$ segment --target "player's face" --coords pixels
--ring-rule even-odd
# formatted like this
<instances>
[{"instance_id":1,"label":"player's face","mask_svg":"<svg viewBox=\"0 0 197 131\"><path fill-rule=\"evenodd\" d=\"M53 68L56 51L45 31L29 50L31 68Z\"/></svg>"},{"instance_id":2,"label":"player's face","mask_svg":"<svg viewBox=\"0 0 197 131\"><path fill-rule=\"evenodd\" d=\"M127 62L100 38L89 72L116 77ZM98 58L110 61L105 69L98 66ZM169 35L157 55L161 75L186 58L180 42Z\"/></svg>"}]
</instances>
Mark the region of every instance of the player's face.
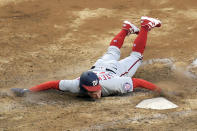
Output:
<instances>
[{"instance_id":1,"label":"player's face","mask_svg":"<svg viewBox=\"0 0 197 131\"><path fill-rule=\"evenodd\" d=\"M101 97L101 90L93 92L88 92L88 94L91 98L96 99L100 99Z\"/></svg>"}]
</instances>

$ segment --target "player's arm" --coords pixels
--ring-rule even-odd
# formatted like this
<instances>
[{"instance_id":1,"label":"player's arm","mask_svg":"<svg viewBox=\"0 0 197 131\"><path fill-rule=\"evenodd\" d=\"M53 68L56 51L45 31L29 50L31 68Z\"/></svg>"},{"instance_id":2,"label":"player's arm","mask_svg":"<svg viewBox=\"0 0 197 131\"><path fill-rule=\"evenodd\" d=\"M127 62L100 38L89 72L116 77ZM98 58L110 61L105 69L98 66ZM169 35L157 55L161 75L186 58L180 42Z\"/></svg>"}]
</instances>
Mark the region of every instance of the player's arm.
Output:
<instances>
[{"instance_id":1,"label":"player's arm","mask_svg":"<svg viewBox=\"0 0 197 131\"><path fill-rule=\"evenodd\" d=\"M72 80L65 80L49 81L36 86L30 88L29 90L33 92L41 91L51 89L55 89L64 91L68 91L74 93L78 93L79 91L79 79L76 79Z\"/></svg>"},{"instance_id":2,"label":"player's arm","mask_svg":"<svg viewBox=\"0 0 197 131\"><path fill-rule=\"evenodd\" d=\"M150 90L155 91L160 93L161 92L161 88L158 87L154 84L145 80L136 78L132 78L133 84L133 88L136 88L140 87L145 88Z\"/></svg>"},{"instance_id":3,"label":"player's arm","mask_svg":"<svg viewBox=\"0 0 197 131\"><path fill-rule=\"evenodd\" d=\"M59 90L59 84L60 80L56 80L58 81L50 81L37 85L33 87L29 88L29 91L36 92L50 89L55 89Z\"/></svg>"},{"instance_id":4,"label":"player's arm","mask_svg":"<svg viewBox=\"0 0 197 131\"><path fill-rule=\"evenodd\" d=\"M78 93L79 91L79 80L77 79L73 79L75 80L66 80L50 81L46 82L36 86L30 88L29 90L33 92L41 91L50 89L54 89L64 91L68 91L74 93Z\"/></svg>"},{"instance_id":5,"label":"player's arm","mask_svg":"<svg viewBox=\"0 0 197 131\"><path fill-rule=\"evenodd\" d=\"M134 88L136 88L140 87L148 89L154 91L160 92L161 90L161 89L152 83L145 80L141 79L126 77L115 77L112 79L110 79L102 83L104 84L103 86L104 90L102 95L105 96L116 94L121 94L119 95L124 94L130 92L132 92Z\"/></svg>"},{"instance_id":6,"label":"player's arm","mask_svg":"<svg viewBox=\"0 0 197 131\"><path fill-rule=\"evenodd\" d=\"M37 85L28 89L17 88L13 88L11 89L17 96L21 96L25 94L27 92L35 92L42 91L50 89L54 89L59 90L66 91L74 93L78 93L80 89L79 88L79 79L75 79L73 80L64 80L50 81Z\"/></svg>"}]
</instances>

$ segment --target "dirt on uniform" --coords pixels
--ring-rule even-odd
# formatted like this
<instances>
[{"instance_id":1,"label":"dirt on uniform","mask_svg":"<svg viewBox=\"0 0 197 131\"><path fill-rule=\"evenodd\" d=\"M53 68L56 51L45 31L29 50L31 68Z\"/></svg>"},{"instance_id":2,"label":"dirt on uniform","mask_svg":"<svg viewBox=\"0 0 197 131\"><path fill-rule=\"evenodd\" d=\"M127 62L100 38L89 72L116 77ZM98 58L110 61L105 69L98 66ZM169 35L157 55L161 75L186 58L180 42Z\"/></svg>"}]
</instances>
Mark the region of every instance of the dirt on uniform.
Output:
<instances>
[{"instance_id":1,"label":"dirt on uniform","mask_svg":"<svg viewBox=\"0 0 197 131\"><path fill-rule=\"evenodd\" d=\"M0 131L13 130L25 130L29 131L42 130L129 130L197 130L197 69L195 63L197 56L197 21L197 0L148 0L71 0L0 0L0 108ZM144 15L154 17L158 17L162 22L162 27L151 30L148 35L147 46L144 55L144 63L137 72L135 77L144 79L153 82L164 90L163 96L180 107L168 110L155 110L141 109L134 107L142 100L161 96L150 91L144 90L137 90L130 94L123 96L119 96L105 97L97 101L90 101L87 99L80 98L76 95L65 92L50 90L32 94L28 94L24 97L16 97L10 92L10 88L28 88L49 80L73 79L78 77L84 71L88 70L93 65L95 61L105 53L112 38L120 31L123 20L129 20L140 28L140 17ZM133 42L137 35L131 35L125 39L125 42L121 50L121 58L128 56L131 51Z\"/></svg>"}]
</instances>

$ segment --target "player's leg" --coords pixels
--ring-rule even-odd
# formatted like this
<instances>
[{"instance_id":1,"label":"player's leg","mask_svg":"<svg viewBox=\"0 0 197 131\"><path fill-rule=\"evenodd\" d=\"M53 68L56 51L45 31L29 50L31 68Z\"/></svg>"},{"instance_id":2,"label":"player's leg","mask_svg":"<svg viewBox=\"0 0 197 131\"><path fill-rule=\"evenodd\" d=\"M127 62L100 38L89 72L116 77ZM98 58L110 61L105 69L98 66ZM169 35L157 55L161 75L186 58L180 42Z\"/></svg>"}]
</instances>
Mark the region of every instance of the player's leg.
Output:
<instances>
[{"instance_id":1,"label":"player's leg","mask_svg":"<svg viewBox=\"0 0 197 131\"><path fill-rule=\"evenodd\" d=\"M136 26L132 24L128 21L124 21L123 23L122 30L114 37L110 43L110 45L107 51L107 53L106 53L96 62L94 66L101 62L106 61L112 60L116 60L116 61L120 59L120 49L122 46L124 42L125 37L131 34L138 34L139 30Z\"/></svg>"},{"instance_id":2,"label":"player's leg","mask_svg":"<svg viewBox=\"0 0 197 131\"><path fill-rule=\"evenodd\" d=\"M139 29L134 25L132 24L128 21L124 21L123 23L122 30L114 37L110 43L110 46L115 46L119 48L119 50L122 46L124 42L125 37L131 34L137 34L139 33Z\"/></svg>"},{"instance_id":3,"label":"player's leg","mask_svg":"<svg viewBox=\"0 0 197 131\"><path fill-rule=\"evenodd\" d=\"M121 76L125 76L124 75L132 77L135 73L140 65L141 65L143 56L142 55L144 51L146 45L148 32L149 31L153 28L155 27L159 27L161 26L161 22L159 20L152 18L143 16L142 18L141 16L141 28L139 33L137 37L134 42L131 55L128 57L120 61L120 65L122 66L122 70L124 70L125 71L121 72Z\"/></svg>"},{"instance_id":4,"label":"player's leg","mask_svg":"<svg viewBox=\"0 0 197 131\"><path fill-rule=\"evenodd\" d=\"M149 31L153 28L156 27L160 27L161 25L161 21L160 21L157 19L152 18L143 16L142 18L141 16L141 27L138 37L135 39L132 50L134 52L138 52L142 54L143 54L146 44L148 31Z\"/></svg>"}]
</instances>

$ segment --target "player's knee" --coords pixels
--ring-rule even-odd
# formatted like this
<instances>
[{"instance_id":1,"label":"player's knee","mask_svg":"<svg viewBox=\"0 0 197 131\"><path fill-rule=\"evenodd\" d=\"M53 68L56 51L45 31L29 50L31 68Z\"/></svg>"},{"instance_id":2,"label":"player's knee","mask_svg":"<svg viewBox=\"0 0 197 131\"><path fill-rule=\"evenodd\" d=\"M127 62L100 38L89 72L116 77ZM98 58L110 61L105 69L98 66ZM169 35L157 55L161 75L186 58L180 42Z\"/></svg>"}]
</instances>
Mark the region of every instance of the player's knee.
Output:
<instances>
[{"instance_id":1,"label":"player's knee","mask_svg":"<svg viewBox=\"0 0 197 131\"><path fill-rule=\"evenodd\" d=\"M143 58L142 54L139 52L132 52L130 55L130 56L135 57L138 59L142 60Z\"/></svg>"}]
</instances>

